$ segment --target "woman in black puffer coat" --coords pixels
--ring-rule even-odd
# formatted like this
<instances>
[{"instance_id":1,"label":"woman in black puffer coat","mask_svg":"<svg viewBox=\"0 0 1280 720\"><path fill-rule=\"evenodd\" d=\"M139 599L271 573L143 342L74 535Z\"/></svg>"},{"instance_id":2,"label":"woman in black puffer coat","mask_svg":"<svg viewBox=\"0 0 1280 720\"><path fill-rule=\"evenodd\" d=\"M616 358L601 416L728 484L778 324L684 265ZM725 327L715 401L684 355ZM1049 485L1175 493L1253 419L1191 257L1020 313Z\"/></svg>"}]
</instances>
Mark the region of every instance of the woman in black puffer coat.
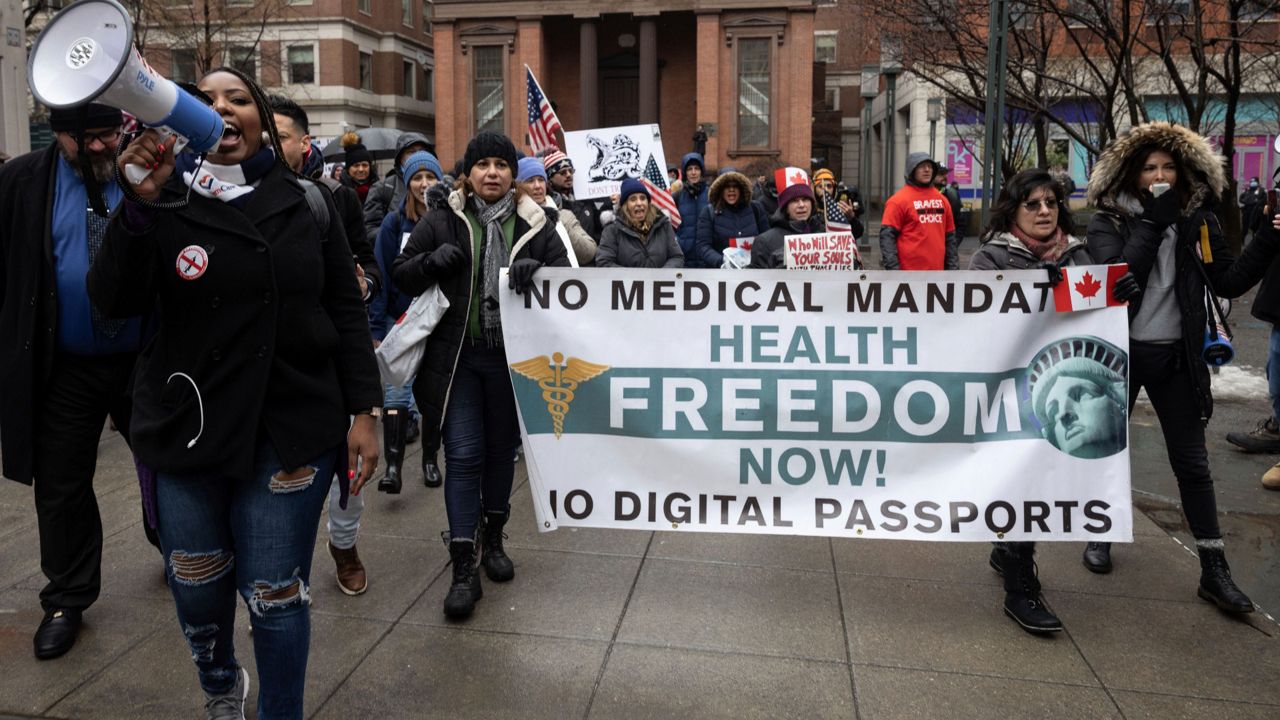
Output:
<instances>
[{"instance_id":1,"label":"woman in black puffer coat","mask_svg":"<svg viewBox=\"0 0 1280 720\"><path fill-rule=\"evenodd\" d=\"M1096 164L1089 183L1089 201L1098 209L1087 230L1089 254L1099 263L1127 262L1144 293L1130 305L1130 409L1145 386L1164 434L1170 462L1178 483L1184 513L1195 540L1202 571L1197 595L1228 612L1245 613L1253 611L1252 601L1234 585L1225 557L1203 429L1212 413L1209 370L1201 355L1209 318L1206 290L1220 297L1237 298L1261 279L1280 241L1273 229L1265 232L1236 260L1211 209L1227 186L1223 158L1199 134L1161 121L1136 127L1109 147ZM1110 543L1090 543L1084 553L1084 565L1094 573L1111 571Z\"/></svg>"},{"instance_id":2,"label":"woman in black puffer coat","mask_svg":"<svg viewBox=\"0 0 1280 720\"><path fill-rule=\"evenodd\" d=\"M482 593L477 565L478 545L482 547L481 563L490 579L500 583L514 578L514 568L503 547L503 528L508 518L516 450L520 442L516 406L503 344L498 302L498 271L510 266L510 286L522 292L532 285L535 270L544 265L570 267L566 246L555 230L556 218L514 187L518 156L508 137L487 131L472 139L465 153L462 178L448 200L448 207L432 211L416 225L405 248L393 263L393 281L408 296L418 296L438 283L451 304L427 341L423 360L414 382L414 395L425 422L442 429L447 471L444 487L449 526L448 543L453 565L452 585L444 601L444 613L453 618L468 617Z\"/></svg>"}]
</instances>

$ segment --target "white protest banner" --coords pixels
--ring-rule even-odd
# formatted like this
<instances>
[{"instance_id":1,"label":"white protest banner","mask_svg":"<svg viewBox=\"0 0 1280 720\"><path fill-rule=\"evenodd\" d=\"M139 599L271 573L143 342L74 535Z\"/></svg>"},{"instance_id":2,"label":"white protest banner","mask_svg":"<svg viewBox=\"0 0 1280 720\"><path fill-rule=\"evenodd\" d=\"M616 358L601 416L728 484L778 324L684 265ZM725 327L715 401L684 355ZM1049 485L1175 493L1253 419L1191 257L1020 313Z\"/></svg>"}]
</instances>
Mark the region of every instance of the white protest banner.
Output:
<instances>
[{"instance_id":1,"label":"white protest banner","mask_svg":"<svg viewBox=\"0 0 1280 720\"><path fill-rule=\"evenodd\" d=\"M524 296L500 287L504 342L521 421L538 521L544 530L567 526L963 541L1017 540L1131 541L1132 533L1127 426L1128 326L1124 307L1058 313L1044 272L826 272L603 269L584 271L544 267Z\"/></svg>"},{"instance_id":2,"label":"white protest banner","mask_svg":"<svg viewBox=\"0 0 1280 720\"><path fill-rule=\"evenodd\" d=\"M566 153L574 163L574 194L578 199L609 197L619 192L623 179L640 177L652 159L662 175L666 175L666 163L659 126L652 124L565 132ZM693 217L689 222L697 222Z\"/></svg>"},{"instance_id":3,"label":"white protest banner","mask_svg":"<svg viewBox=\"0 0 1280 720\"><path fill-rule=\"evenodd\" d=\"M785 238L786 268L791 269L816 270L857 270L861 265L860 255L854 238L851 232L820 233L791 235Z\"/></svg>"}]
</instances>

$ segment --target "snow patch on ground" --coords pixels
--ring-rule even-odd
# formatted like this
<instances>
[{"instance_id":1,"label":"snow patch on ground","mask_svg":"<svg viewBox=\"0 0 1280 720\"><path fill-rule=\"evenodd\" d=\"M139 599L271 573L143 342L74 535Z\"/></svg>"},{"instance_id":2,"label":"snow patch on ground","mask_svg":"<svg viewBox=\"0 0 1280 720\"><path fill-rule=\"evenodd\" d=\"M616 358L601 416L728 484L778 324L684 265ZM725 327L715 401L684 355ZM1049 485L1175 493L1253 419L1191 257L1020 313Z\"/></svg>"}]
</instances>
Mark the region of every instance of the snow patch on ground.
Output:
<instances>
[{"instance_id":1,"label":"snow patch on ground","mask_svg":"<svg viewBox=\"0 0 1280 720\"><path fill-rule=\"evenodd\" d=\"M1263 369L1244 365L1238 366L1228 365L1210 372L1212 394L1215 402L1242 402L1254 400L1267 400L1269 395L1269 386ZM1144 388L1140 393L1137 403L1149 405L1149 399Z\"/></svg>"}]
</instances>

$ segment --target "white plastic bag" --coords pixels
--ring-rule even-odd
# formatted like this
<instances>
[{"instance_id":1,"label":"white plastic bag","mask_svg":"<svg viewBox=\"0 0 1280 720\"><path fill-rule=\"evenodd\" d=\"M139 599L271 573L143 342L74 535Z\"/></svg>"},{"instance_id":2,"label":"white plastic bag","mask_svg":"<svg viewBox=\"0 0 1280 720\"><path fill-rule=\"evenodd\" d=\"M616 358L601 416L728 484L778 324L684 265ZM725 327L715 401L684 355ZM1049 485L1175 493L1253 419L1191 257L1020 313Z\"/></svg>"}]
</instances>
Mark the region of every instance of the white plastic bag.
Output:
<instances>
[{"instance_id":1,"label":"white plastic bag","mask_svg":"<svg viewBox=\"0 0 1280 720\"><path fill-rule=\"evenodd\" d=\"M437 284L414 299L407 310L388 333L375 352L381 376L384 383L397 387L405 386L417 373L424 353L426 340L449 307L449 301Z\"/></svg>"}]
</instances>

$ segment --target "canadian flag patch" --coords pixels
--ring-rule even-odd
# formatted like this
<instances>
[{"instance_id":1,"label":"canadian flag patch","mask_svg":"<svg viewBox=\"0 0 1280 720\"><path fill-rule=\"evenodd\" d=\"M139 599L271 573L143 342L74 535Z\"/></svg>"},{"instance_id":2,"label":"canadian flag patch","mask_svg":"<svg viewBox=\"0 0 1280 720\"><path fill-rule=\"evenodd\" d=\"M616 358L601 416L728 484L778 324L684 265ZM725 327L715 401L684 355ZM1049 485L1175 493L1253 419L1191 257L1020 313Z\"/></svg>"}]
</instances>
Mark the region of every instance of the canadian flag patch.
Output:
<instances>
[{"instance_id":1,"label":"canadian flag patch","mask_svg":"<svg viewBox=\"0 0 1280 720\"><path fill-rule=\"evenodd\" d=\"M1116 281L1128 271L1127 264L1110 265L1068 266L1061 269L1063 279L1054 288L1055 308L1057 312L1068 312L1097 309L1113 306L1124 306L1128 304L1117 300L1113 296L1113 291Z\"/></svg>"}]
</instances>

